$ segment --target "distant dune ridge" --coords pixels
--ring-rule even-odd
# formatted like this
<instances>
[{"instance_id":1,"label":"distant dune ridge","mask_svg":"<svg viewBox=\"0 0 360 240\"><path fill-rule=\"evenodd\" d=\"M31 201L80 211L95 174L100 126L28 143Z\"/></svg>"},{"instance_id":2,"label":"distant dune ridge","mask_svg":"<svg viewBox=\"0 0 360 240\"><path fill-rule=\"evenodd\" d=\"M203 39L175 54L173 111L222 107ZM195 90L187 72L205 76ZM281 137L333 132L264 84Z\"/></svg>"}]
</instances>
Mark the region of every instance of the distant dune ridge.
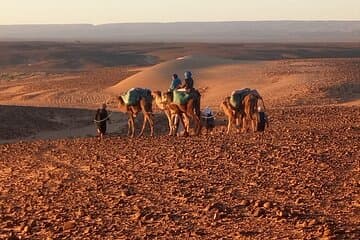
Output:
<instances>
[{"instance_id":1,"label":"distant dune ridge","mask_svg":"<svg viewBox=\"0 0 360 240\"><path fill-rule=\"evenodd\" d=\"M235 22L186 22L164 23L119 23L98 25L84 24L67 24L63 25L59 24L43 25L0 25L0 41L22 41L27 40L66 41L120 41L143 42L147 41L162 42L222 42L226 43L239 42L355 42L360 41L360 21L239 21Z\"/></svg>"},{"instance_id":2,"label":"distant dune ridge","mask_svg":"<svg viewBox=\"0 0 360 240\"><path fill-rule=\"evenodd\" d=\"M260 80L260 73L264 65L261 61L246 61L234 60L217 57L201 55L191 55L164 62L148 68L130 77L107 89L107 92L117 94L124 92L131 88L140 86L155 90L165 91L170 87L172 73L177 73L183 80L183 73L188 70L192 70L195 83L195 87L203 90L207 89L203 100L208 104L212 104L217 105L222 98L230 93L233 89L246 86L257 86Z\"/></svg>"},{"instance_id":3,"label":"distant dune ridge","mask_svg":"<svg viewBox=\"0 0 360 240\"><path fill-rule=\"evenodd\" d=\"M111 91L117 93L125 91L130 88L134 87L139 86L150 88L154 88L155 86L159 90L166 90L170 86L172 73L177 73L183 80L183 73L188 70L191 70L194 74L194 78L200 78L200 75L202 80L197 81L196 83L200 88L202 85L206 86L206 82L212 79L206 78L203 75L209 68L224 65L238 63L239 61L215 57L205 56L195 55L197 56L186 56L178 58L174 60L167 61L148 68L143 71L128 78L120 82L116 85L108 89Z\"/></svg>"}]
</instances>

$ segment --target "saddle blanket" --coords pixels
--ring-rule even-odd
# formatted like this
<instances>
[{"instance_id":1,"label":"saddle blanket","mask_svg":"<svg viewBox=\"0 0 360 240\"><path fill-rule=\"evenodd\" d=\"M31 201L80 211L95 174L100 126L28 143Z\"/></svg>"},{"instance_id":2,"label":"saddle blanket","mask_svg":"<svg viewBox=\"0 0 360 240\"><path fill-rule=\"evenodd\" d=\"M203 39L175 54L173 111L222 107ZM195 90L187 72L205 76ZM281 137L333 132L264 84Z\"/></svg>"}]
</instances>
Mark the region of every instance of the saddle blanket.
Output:
<instances>
[{"instance_id":1,"label":"saddle blanket","mask_svg":"<svg viewBox=\"0 0 360 240\"><path fill-rule=\"evenodd\" d=\"M179 104L182 105L187 103L190 98L190 94L185 91L179 91L175 90L174 92L173 90L173 101L175 104Z\"/></svg>"},{"instance_id":2,"label":"saddle blanket","mask_svg":"<svg viewBox=\"0 0 360 240\"><path fill-rule=\"evenodd\" d=\"M138 104L138 103L142 97L148 98L146 97L151 97L151 92L149 89L139 88L132 88L128 90L127 93L121 96L124 101L126 105L131 106Z\"/></svg>"},{"instance_id":3,"label":"saddle blanket","mask_svg":"<svg viewBox=\"0 0 360 240\"><path fill-rule=\"evenodd\" d=\"M239 108L241 104L244 97L251 92L251 89L249 88L244 88L246 89L236 90L231 93L230 100L230 102L231 106L235 108Z\"/></svg>"}]
</instances>

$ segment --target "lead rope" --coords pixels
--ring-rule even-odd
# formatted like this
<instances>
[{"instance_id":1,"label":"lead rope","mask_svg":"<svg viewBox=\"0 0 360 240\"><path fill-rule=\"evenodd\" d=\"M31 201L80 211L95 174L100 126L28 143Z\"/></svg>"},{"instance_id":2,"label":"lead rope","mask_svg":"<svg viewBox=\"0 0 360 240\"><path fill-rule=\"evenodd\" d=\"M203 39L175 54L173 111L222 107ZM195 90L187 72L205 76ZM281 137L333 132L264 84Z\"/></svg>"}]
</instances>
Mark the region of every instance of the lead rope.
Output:
<instances>
[{"instance_id":1,"label":"lead rope","mask_svg":"<svg viewBox=\"0 0 360 240\"><path fill-rule=\"evenodd\" d=\"M99 120L94 119L95 124L96 123L100 123L109 119L113 113L113 112L108 111L111 113L109 114L108 115L106 118Z\"/></svg>"},{"instance_id":2,"label":"lead rope","mask_svg":"<svg viewBox=\"0 0 360 240\"><path fill-rule=\"evenodd\" d=\"M201 118L206 119L212 119L210 118L216 119L216 115L217 116L221 115L219 113L221 112L218 112L214 114L213 115L208 117L209 116L206 116L202 115Z\"/></svg>"}]
</instances>

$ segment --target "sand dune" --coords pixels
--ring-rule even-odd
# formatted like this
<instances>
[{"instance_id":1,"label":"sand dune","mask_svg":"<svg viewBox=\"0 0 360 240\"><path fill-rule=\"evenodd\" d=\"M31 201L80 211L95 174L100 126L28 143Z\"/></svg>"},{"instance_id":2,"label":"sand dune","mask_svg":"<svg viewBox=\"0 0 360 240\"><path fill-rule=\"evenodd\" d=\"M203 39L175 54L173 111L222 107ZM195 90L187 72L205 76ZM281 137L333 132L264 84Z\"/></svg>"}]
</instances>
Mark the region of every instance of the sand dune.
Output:
<instances>
[{"instance_id":1,"label":"sand dune","mask_svg":"<svg viewBox=\"0 0 360 240\"><path fill-rule=\"evenodd\" d=\"M194 73L194 78L197 79L196 84L198 88L209 84L206 82L211 79L204 79L203 75L206 70L216 66L234 64L239 62L235 61L226 59L207 56L185 56L161 63L149 68L122 81L118 84L108 89L109 92L116 93L127 91L130 87L139 87L139 86L153 89L156 88L159 90L164 90L168 89L171 81L171 77L173 73L177 73L183 79L183 73L189 70Z\"/></svg>"},{"instance_id":2,"label":"sand dune","mask_svg":"<svg viewBox=\"0 0 360 240\"><path fill-rule=\"evenodd\" d=\"M195 85L202 93L202 107L211 106L215 112L219 111L218 105L224 97L229 96L233 90L248 87L257 89L263 97L268 108L273 108L295 106L336 104L359 105L360 93L360 73L359 69L360 59L353 58L343 59L302 59L267 61L241 61L203 55L192 56L178 57L154 66L130 71L124 68L112 68L96 69L90 72L54 74L23 74L21 79L7 80L2 80L0 88L0 104L7 105L36 106L64 108L80 108L95 109L103 102L114 96L118 95L132 87L145 87L155 90L165 90L170 86L171 76L175 71L182 77L183 71L190 70L194 73ZM69 127L65 126L54 129L48 129L44 124L32 130L30 137L43 138L49 138L53 135L60 137L67 137L76 132L69 131ZM77 136L86 136L94 133L93 126L88 127L89 123L85 124L79 117L72 120L81 122L83 131L78 131ZM12 114L20 118L16 127L27 129L27 120L24 116L22 121L20 111L14 108ZM3 125L6 132L0 138L9 140L8 134L12 135L12 130ZM16 134L15 138L18 137L23 138L29 134ZM109 108L116 111L116 106L112 104ZM124 118L121 125L127 125ZM68 121L64 114L63 121ZM64 129L64 133L58 132Z\"/></svg>"},{"instance_id":3,"label":"sand dune","mask_svg":"<svg viewBox=\"0 0 360 240\"><path fill-rule=\"evenodd\" d=\"M113 94L119 94L133 87L145 87L154 90L167 91L171 82L171 77L173 73L177 73L182 78L185 71L192 70L195 86L204 92L204 103L209 104L217 104L223 97L228 95L235 89L247 87L254 87L261 83L261 73L266 63L259 61L239 61L222 58L206 56L201 56L187 56L168 61L149 68L122 81L114 86L107 89L107 91Z\"/></svg>"},{"instance_id":4,"label":"sand dune","mask_svg":"<svg viewBox=\"0 0 360 240\"><path fill-rule=\"evenodd\" d=\"M270 106L307 104L328 103L336 103L336 101L344 101L349 98L349 92L341 92L342 90L335 85L339 83L343 83L347 81L354 82L356 87L357 86L359 72L355 69L359 59L337 59L282 60L276 61L239 61L201 55L202 56L187 56L168 61L146 69L130 77L107 89L106 92L118 95L133 87L145 87L154 90L166 91L170 85L172 73L178 73L182 78L182 73L187 70L191 70L194 75L195 87L202 91L202 100L203 106L208 105L216 107L223 98L229 95L233 90L247 87L258 89L265 99L269 102ZM359 97L358 90L350 93L354 99ZM336 92L341 97L336 100L332 92ZM335 91L330 89L335 86Z\"/></svg>"},{"instance_id":5,"label":"sand dune","mask_svg":"<svg viewBox=\"0 0 360 240\"><path fill-rule=\"evenodd\" d=\"M32 106L0 106L0 239L209 239L289 239L360 239L359 197L360 149L359 143L360 121L360 58L334 59L303 59L264 61L239 61L199 54L194 56L178 57L189 54L182 48L176 48L181 54L173 53L171 60L162 58L163 63L150 67L130 71L122 67L92 69L92 71L51 73L21 72L0 72L0 104ZM102 141L96 138L93 118L98 104L109 96L117 95L131 87L147 87L152 89L167 90L173 71L181 75L186 70L193 70L196 87L202 90L202 109L207 105L217 107L221 99L235 89L249 87L258 89L266 101L270 124L264 133L227 133L223 115L217 116L214 132L186 138L167 136L167 122L163 113L154 111L155 137L148 137L148 128L144 137L126 138L127 115L116 112L111 116L112 124L108 125L109 135ZM215 50L222 54L232 53L239 46L231 47L224 45L224 51ZM267 52L254 47L257 57ZM291 52L308 52L289 47ZM138 133L141 120L139 116L136 123ZM267 49L274 55L280 52ZM114 111L116 105L108 107ZM33 106L52 106L47 108Z\"/></svg>"}]
</instances>

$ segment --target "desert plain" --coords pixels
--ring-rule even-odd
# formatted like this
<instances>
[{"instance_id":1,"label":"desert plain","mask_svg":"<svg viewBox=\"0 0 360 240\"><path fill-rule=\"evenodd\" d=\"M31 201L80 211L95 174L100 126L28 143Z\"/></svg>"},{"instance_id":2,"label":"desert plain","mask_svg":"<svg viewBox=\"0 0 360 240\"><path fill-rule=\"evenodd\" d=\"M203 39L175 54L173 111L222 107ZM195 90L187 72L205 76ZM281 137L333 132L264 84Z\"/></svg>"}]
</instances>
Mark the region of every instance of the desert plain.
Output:
<instances>
[{"instance_id":1,"label":"desert plain","mask_svg":"<svg viewBox=\"0 0 360 240\"><path fill-rule=\"evenodd\" d=\"M111 43L1 42L0 50L0 239L360 239L360 43L241 44L169 43ZM182 80L185 70L193 71L195 84L202 94L202 109L209 105L216 114L216 126L212 133L202 132L201 136L179 137L167 136L168 128L164 114L154 106L155 124L155 137L149 137L148 129L144 137L130 138L126 137L127 117L116 110L115 97L136 86L165 91L169 87L172 73L178 73ZM226 120L219 108L220 102L234 90L246 87L258 89L264 99L270 124L264 133L226 133ZM104 102L108 102L112 122L109 126L109 133L102 142L97 138L93 121L95 110Z\"/></svg>"}]
</instances>

